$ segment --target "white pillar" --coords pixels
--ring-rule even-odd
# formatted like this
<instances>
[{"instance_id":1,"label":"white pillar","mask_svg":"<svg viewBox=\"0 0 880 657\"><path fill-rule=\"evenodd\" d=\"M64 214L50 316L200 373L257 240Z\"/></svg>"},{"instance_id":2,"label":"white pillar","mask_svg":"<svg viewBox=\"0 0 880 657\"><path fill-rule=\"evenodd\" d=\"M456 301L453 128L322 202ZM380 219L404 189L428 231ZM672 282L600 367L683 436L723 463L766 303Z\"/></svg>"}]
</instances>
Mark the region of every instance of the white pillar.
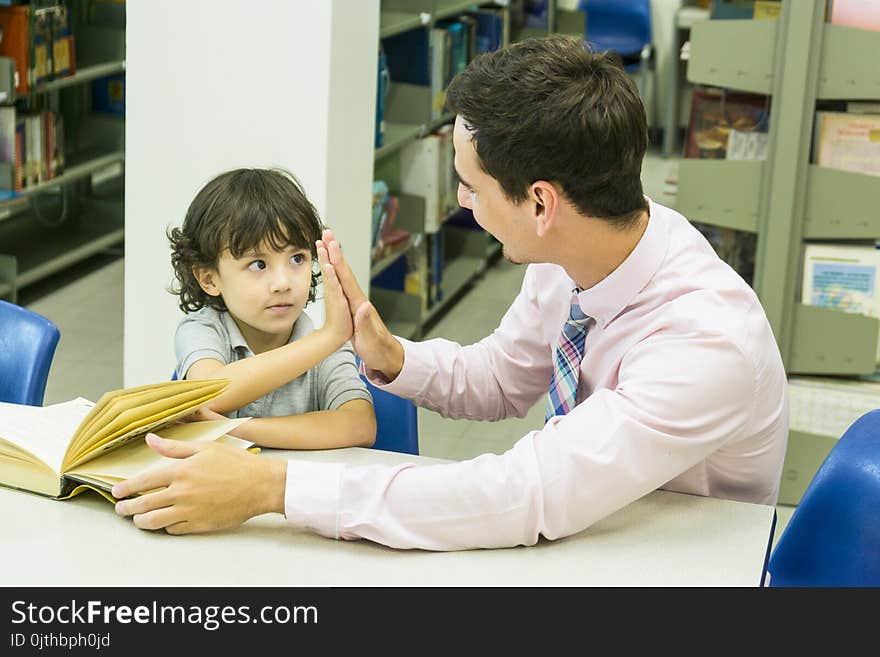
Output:
<instances>
[{"instance_id":1,"label":"white pillar","mask_svg":"<svg viewBox=\"0 0 880 657\"><path fill-rule=\"evenodd\" d=\"M130 0L127 4L125 266L124 383L127 387L170 378L174 365L173 335L182 314L177 308L175 296L166 291L172 280L166 228L180 225L192 197L210 178L225 170L245 166L281 166L295 173L325 222L336 230L359 279L366 284L369 268L369 233L379 0L225 0L221 3L204 0Z\"/></svg>"}]
</instances>

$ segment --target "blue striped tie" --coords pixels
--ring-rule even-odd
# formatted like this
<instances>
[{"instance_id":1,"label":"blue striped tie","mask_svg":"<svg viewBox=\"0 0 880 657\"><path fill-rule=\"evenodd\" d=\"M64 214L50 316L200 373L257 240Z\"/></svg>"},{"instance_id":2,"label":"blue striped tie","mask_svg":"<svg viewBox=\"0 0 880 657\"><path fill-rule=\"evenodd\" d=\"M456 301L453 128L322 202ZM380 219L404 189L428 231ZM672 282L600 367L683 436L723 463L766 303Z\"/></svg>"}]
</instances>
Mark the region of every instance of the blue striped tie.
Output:
<instances>
[{"instance_id":1,"label":"blue striped tie","mask_svg":"<svg viewBox=\"0 0 880 657\"><path fill-rule=\"evenodd\" d=\"M572 294L569 317L565 323L556 345L553 371L545 415L545 423L551 418L558 415L564 415L574 407L581 361L583 356L587 325L590 319L580 308L577 295L580 289L576 287Z\"/></svg>"}]
</instances>

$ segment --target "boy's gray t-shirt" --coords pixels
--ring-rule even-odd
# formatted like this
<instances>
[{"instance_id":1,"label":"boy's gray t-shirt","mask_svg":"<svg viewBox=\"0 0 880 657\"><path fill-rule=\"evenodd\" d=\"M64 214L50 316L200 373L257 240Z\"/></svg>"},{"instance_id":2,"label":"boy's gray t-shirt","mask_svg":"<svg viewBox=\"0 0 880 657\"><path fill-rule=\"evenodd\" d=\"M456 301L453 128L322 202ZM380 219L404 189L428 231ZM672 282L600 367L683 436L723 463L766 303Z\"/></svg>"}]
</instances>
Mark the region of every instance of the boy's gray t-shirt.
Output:
<instances>
[{"instance_id":1,"label":"boy's gray t-shirt","mask_svg":"<svg viewBox=\"0 0 880 657\"><path fill-rule=\"evenodd\" d=\"M321 410L334 410L352 399L366 399L372 403L372 399L358 372L353 349L348 341L343 347L330 355L306 373L236 411L227 412L228 417L271 417L291 415ZM227 312L205 307L184 317L178 326L175 337L175 348L177 359L177 377L182 378L191 365L201 359L209 358L228 364L254 355L244 339L233 318ZM295 323L289 342L294 342L315 330L310 318L303 312Z\"/></svg>"}]
</instances>

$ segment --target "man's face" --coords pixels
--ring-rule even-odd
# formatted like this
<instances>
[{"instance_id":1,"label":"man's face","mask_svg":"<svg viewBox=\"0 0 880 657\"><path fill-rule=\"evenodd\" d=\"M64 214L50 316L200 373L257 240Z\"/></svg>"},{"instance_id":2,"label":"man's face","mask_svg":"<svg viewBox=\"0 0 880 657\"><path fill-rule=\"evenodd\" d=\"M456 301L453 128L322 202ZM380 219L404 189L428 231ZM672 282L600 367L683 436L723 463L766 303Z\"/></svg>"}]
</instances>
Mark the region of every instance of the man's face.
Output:
<instances>
[{"instance_id":1,"label":"man's face","mask_svg":"<svg viewBox=\"0 0 880 657\"><path fill-rule=\"evenodd\" d=\"M460 180L457 197L460 207L471 209L477 223L502 243L504 257L515 263L533 262L531 254L535 240L534 223L527 221L529 203L514 204L505 197L497 180L482 171L471 135L460 116L455 119L453 134L453 142L455 153L454 164Z\"/></svg>"}]
</instances>

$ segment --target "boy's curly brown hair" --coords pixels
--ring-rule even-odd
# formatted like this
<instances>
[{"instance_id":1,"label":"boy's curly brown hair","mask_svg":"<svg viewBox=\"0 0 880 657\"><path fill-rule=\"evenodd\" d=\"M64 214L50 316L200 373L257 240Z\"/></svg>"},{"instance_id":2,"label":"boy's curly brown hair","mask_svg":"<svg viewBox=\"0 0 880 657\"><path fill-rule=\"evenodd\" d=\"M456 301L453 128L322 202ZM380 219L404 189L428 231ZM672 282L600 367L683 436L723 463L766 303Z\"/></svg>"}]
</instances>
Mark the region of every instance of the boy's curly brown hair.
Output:
<instances>
[{"instance_id":1,"label":"boy's curly brown hair","mask_svg":"<svg viewBox=\"0 0 880 657\"><path fill-rule=\"evenodd\" d=\"M208 306L224 312L226 308L221 296L214 297L204 292L197 281L193 269L199 267L216 268L220 255L227 249L235 259L265 243L280 251L291 246L309 250L314 263L317 257L315 242L320 239L323 227L316 210L306 196L299 182L293 174L281 168L261 169L242 168L229 171L215 177L198 192L188 208L182 227L169 229L166 234L171 244L171 260L177 284L169 290L179 296L179 308L187 314ZM319 272L313 267L308 303L314 301Z\"/></svg>"}]
</instances>

